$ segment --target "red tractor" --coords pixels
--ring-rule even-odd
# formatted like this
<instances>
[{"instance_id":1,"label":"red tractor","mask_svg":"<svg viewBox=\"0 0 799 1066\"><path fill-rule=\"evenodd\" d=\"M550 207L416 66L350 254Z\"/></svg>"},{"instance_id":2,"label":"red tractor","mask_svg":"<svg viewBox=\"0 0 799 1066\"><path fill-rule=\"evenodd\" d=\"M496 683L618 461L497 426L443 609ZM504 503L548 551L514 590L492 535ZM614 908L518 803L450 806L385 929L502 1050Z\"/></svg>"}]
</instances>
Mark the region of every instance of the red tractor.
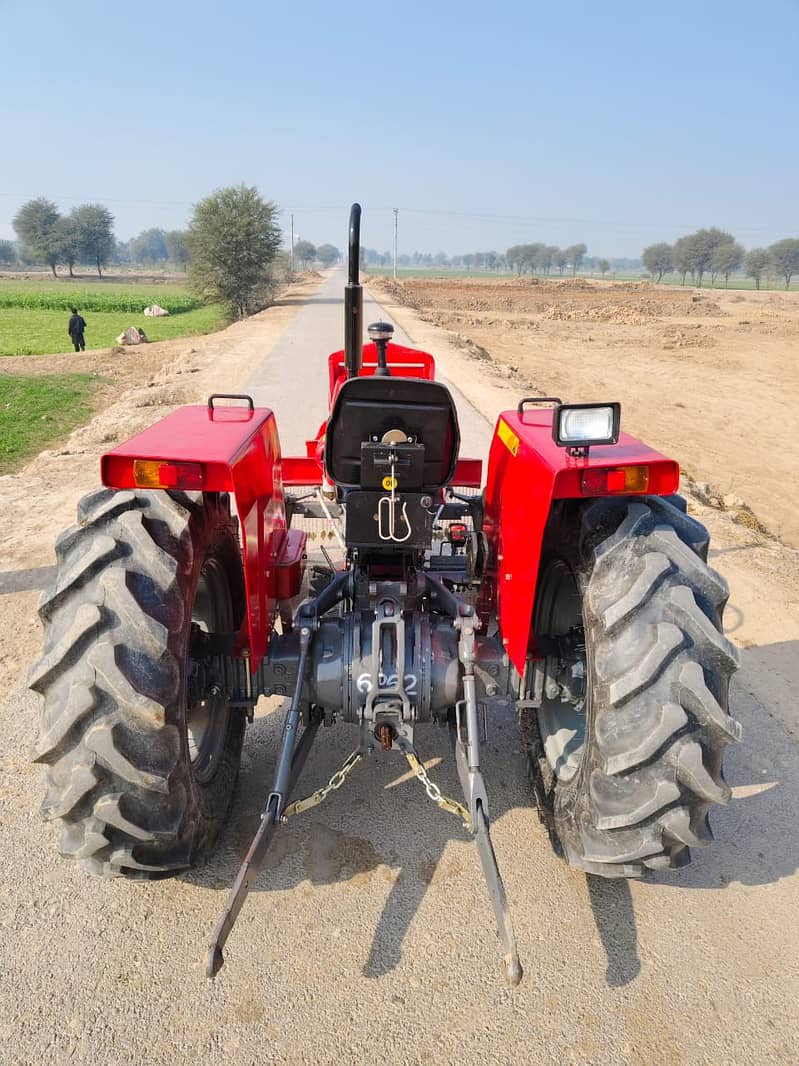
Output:
<instances>
[{"instance_id":1,"label":"red tractor","mask_svg":"<svg viewBox=\"0 0 799 1066\"><path fill-rule=\"evenodd\" d=\"M458 415L448 388L436 381L433 357L390 342L390 325L369 327L372 343L362 346L362 293L358 278L360 206L350 216L349 278L345 293L345 349L329 357L330 415L303 457L282 456L274 414L246 397L212 396L206 406L186 406L102 457L102 487L80 501L77 524L57 538L58 576L39 604L46 642L29 684L45 698L36 757L48 765L44 815L63 819L61 851L101 877L155 878L183 871L208 855L222 827L235 785L246 725L261 694L287 698L280 753L262 819L211 942L206 972L212 977L222 965L222 949L273 838L287 818L326 799L360 759L377 751L399 750L436 804L457 815L475 838L502 941L505 978L515 985L522 971L491 839L488 792L481 768L481 744L490 715L512 704L518 713L539 812L559 853L574 867L604 877L636 877L689 862L690 848L709 843L708 809L730 798L722 771L723 749L741 733L728 711L728 687L738 656L721 629L728 586L707 564L708 536L678 495L678 465L620 430L618 403L568 405L555 398L523 399L496 422L483 491L482 462L460 457ZM291 801L296 781L320 725L339 721L358 726L358 747L327 785L304 800ZM444 797L415 753L416 729L432 721L449 726L463 801ZM324 519L343 545L343 562L308 563L303 519Z\"/></svg>"}]
</instances>

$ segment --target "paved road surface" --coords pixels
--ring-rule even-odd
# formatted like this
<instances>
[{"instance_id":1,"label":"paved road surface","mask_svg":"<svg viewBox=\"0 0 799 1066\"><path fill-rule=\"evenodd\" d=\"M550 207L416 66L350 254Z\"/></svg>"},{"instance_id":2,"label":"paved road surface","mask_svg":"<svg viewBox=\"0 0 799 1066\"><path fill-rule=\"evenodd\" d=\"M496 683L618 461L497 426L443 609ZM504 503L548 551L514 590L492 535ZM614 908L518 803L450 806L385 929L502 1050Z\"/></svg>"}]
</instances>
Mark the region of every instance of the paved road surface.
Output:
<instances>
[{"instance_id":1,"label":"paved road surface","mask_svg":"<svg viewBox=\"0 0 799 1066\"><path fill-rule=\"evenodd\" d=\"M95 881L55 856L55 831L35 819L41 775L25 761L38 711L31 694L15 692L0 710L0 893L0 1063L204 1064L293 1063L787 1063L797 1061L797 885L799 782L795 745L747 692L745 671L736 689L735 712L746 730L746 743L730 754L728 774L739 797L713 820L719 842L686 870L643 885L589 880L556 861L531 806L515 722L509 717L492 724L486 764L496 849L505 878L526 973L520 989L509 990L500 982L497 940L474 846L452 818L431 805L396 755L379 756L357 769L344 789L284 830L228 944L227 963L214 985L201 976L205 946L264 803L279 738L280 713L262 713L248 732L240 789L218 853L209 865L180 879L149 884ZM335 272L251 378L252 391L276 410L285 451L298 449L325 415L326 353L341 344L343 273ZM326 781L356 743L355 727L340 726L322 735L302 780L308 791ZM441 731L419 729L418 745L444 790L457 793L456 775ZM461 402L466 451L483 454L490 426L474 409ZM380 310L367 302L367 322Z\"/></svg>"},{"instance_id":2,"label":"paved road surface","mask_svg":"<svg viewBox=\"0 0 799 1066\"><path fill-rule=\"evenodd\" d=\"M305 440L315 433L328 411L327 355L332 351L343 347L344 316L343 293L346 276L343 268L332 272L304 307L250 379L247 388L257 404L271 407L276 413L283 454L305 455ZM456 398L461 425L463 455L480 456L487 451L492 427L488 420L462 397L452 382L447 382ZM413 339L364 291L363 309L365 338L367 325L381 319L392 322L395 328L394 340L398 343L414 347Z\"/></svg>"}]
</instances>

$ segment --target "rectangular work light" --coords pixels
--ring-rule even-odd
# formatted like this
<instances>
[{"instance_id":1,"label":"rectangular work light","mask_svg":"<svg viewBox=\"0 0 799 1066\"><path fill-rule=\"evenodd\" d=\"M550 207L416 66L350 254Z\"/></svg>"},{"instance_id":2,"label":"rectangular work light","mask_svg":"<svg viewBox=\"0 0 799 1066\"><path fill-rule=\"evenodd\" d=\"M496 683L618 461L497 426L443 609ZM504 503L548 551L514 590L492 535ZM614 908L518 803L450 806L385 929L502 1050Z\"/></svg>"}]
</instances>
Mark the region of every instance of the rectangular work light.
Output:
<instances>
[{"instance_id":1,"label":"rectangular work light","mask_svg":"<svg viewBox=\"0 0 799 1066\"><path fill-rule=\"evenodd\" d=\"M601 404L562 404L556 409L553 421L553 437L558 446L572 448L586 448L592 445L605 445L618 443L620 420L620 403L603 403Z\"/></svg>"}]
</instances>

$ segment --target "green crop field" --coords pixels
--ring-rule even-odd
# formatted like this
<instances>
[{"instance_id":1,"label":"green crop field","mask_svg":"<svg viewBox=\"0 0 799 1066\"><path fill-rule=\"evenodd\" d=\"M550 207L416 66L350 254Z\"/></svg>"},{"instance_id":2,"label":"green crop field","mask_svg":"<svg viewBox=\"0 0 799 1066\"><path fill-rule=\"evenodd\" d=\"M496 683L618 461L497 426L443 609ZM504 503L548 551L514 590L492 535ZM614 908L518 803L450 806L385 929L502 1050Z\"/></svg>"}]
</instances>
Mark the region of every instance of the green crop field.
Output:
<instances>
[{"instance_id":1,"label":"green crop field","mask_svg":"<svg viewBox=\"0 0 799 1066\"><path fill-rule=\"evenodd\" d=\"M0 355L36 355L70 351L72 346L66 330L71 307L76 306L87 322L85 337L87 349L112 347L120 333L130 325L144 328L149 339L153 341L192 334L209 332L225 324L224 310L218 305L204 305L184 288L175 285L138 283L120 284L82 282L77 283L47 284L37 281L1 281L0 286ZM148 318L143 315L144 307L156 303L171 312L167 318Z\"/></svg>"},{"instance_id":2,"label":"green crop field","mask_svg":"<svg viewBox=\"0 0 799 1066\"><path fill-rule=\"evenodd\" d=\"M102 382L99 377L88 374L77 374L29 377L4 375L0 373L0 475L7 474L20 467L25 460L36 454L49 444L66 436L70 431L90 418L93 412L95 392Z\"/></svg>"}]
</instances>

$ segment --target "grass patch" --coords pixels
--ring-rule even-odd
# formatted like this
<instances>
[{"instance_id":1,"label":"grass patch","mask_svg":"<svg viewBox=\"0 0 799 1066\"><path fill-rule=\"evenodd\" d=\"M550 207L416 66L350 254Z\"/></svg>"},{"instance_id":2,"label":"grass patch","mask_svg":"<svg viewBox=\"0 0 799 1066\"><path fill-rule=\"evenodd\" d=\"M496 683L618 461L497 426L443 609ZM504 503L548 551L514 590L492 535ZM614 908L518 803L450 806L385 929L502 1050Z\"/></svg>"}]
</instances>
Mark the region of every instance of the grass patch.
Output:
<instances>
[{"instance_id":1,"label":"grass patch","mask_svg":"<svg viewBox=\"0 0 799 1066\"><path fill-rule=\"evenodd\" d=\"M156 302L174 315L198 309L203 306L201 299L179 286L152 284L88 284L84 282L72 284L48 285L38 282L1 282L0 287L0 308L16 308L30 310L49 310L69 313L70 306L77 306L83 315L87 312L121 312L141 314L146 306Z\"/></svg>"},{"instance_id":2,"label":"grass patch","mask_svg":"<svg viewBox=\"0 0 799 1066\"><path fill-rule=\"evenodd\" d=\"M143 327L152 341L194 334L210 332L224 325L227 319L221 305L205 305L183 285L157 282L132 282L110 283L81 279L49 282L16 280L0 280L0 355L34 355L68 352L73 348L66 330L71 307L76 306L87 322L86 336L87 350L114 346L118 335L129 326ZM143 315L144 308L156 302L171 313L168 317L151 319Z\"/></svg>"},{"instance_id":3,"label":"grass patch","mask_svg":"<svg viewBox=\"0 0 799 1066\"><path fill-rule=\"evenodd\" d=\"M98 377L88 374L71 374L67 375L33 377L0 375L0 475L10 473L55 440L62 439L73 429L89 420L94 410L94 395L101 382Z\"/></svg>"},{"instance_id":4,"label":"grass patch","mask_svg":"<svg viewBox=\"0 0 799 1066\"><path fill-rule=\"evenodd\" d=\"M204 305L196 309L162 318L145 318L141 312L147 304L139 301L136 312L116 311L92 312L76 301L87 323L85 338L87 349L104 348L115 345L117 336L130 325L144 328L150 340L155 341L193 334L210 332L224 325L226 318L221 305ZM67 331L69 311L30 309L18 306L6 307L0 306L0 356L13 355L37 355L72 351L72 347Z\"/></svg>"}]
</instances>

